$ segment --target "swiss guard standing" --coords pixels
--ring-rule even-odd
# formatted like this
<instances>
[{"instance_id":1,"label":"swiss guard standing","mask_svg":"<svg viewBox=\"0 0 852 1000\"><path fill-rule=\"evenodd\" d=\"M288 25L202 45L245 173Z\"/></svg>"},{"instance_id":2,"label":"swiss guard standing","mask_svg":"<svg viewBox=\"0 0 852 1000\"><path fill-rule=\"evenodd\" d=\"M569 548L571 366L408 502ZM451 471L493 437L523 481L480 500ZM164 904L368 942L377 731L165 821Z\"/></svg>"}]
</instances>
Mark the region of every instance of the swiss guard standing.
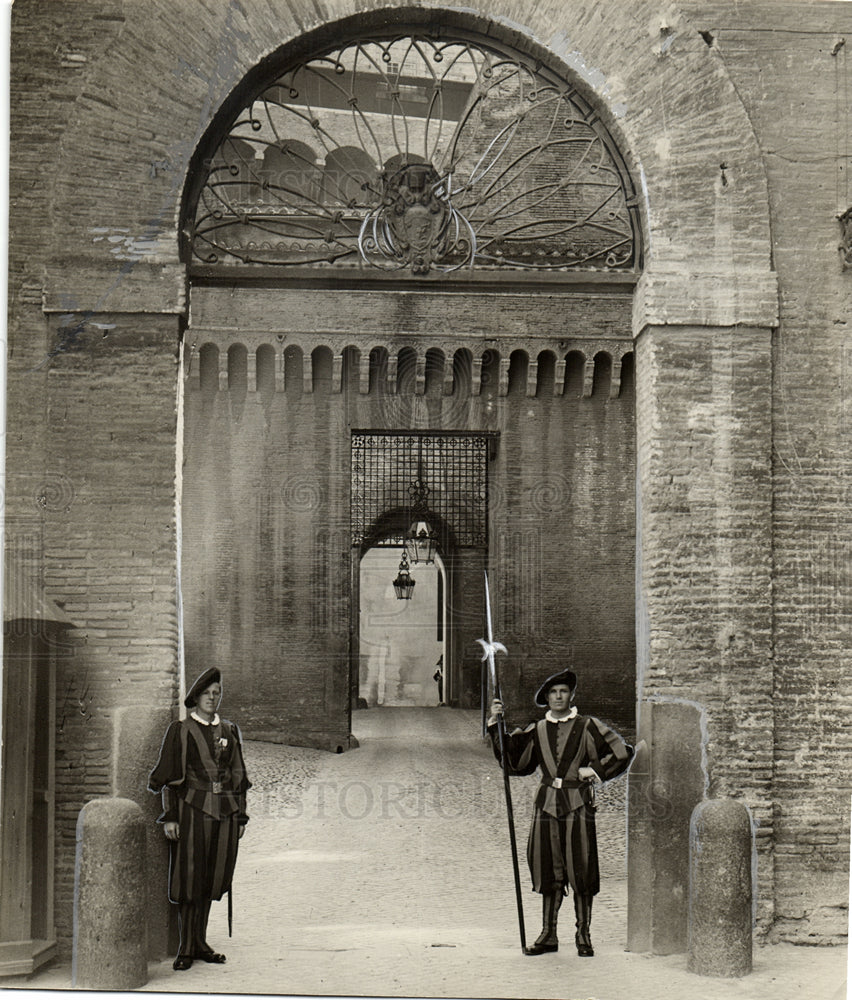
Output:
<instances>
[{"instance_id":1,"label":"swiss guard standing","mask_svg":"<svg viewBox=\"0 0 852 1000\"><path fill-rule=\"evenodd\" d=\"M595 824L594 780L607 781L626 771L634 752L615 732L593 717L580 715L573 703L578 678L571 670L565 670L548 678L535 694L535 705L549 709L542 720L506 735L505 744L510 774L530 775L540 767L541 781L534 802L534 812L528 838L527 855L534 890L543 896L543 925L541 934L525 954L536 955L558 951L557 916L569 884L574 894L577 953L583 957L594 956L590 930L593 897L599 892L600 883ZM496 698L492 703L488 726L496 758L501 762L496 723L505 706Z\"/></svg>"},{"instance_id":2,"label":"swiss guard standing","mask_svg":"<svg viewBox=\"0 0 852 1000\"><path fill-rule=\"evenodd\" d=\"M158 761L149 778L149 791L162 793L163 812L159 819L170 847L169 899L179 907L180 947L172 967L179 972L189 969L195 959L219 965L227 959L207 943L206 936L211 901L220 899L230 890L239 842L249 818L246 813L246 791L250 787L243 760L239 730L235 724L219 717L218 709L222 691L220 670L211 667L199 676L187 694L184 703L191 711L187 718L171 723L165 734Z\"/></svg>"}]
</instances>

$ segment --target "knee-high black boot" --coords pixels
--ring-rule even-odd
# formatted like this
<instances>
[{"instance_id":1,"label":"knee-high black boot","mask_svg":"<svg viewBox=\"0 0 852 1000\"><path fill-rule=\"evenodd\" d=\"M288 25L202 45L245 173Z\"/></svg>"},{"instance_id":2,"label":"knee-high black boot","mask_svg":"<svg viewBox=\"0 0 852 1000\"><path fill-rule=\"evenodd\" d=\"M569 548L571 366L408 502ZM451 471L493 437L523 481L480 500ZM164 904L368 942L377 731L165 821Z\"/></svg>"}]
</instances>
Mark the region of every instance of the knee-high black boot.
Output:
<instances>
[{"instance_id":1,"label":"knee-high black boot","mask_svg":"<svg viewBox=\"0 0 852 1000\"><path fill-rule=\"evenodd\" d=\"M207 943L206 936L211 904L211 900L207 899L199 903L198 910L198 923L197 946L195 957L209 963L222 964L226 962L226 956L213 950Z\"/></svg>"},{"instance_id":2,"label":"knee-high black boot","mask_svg":"<svg viewBox=\"0 0 852 1000\"><path fill-rule=\"evenodd\" d=\"M558 914L563 898L563 893L561 889L555 892L543 894L543 917L541 933L533 945L525 949L526 955L536 955L558 951L557 924Z\"/></svg>"},{"instance_id":3,"label":"knee-high black boot","mask_svg":"<svg viewBox=\"0 0 852 1000\"><path fill-rule=\"evenodd\" d=\"M191 902L178 903L178 910L180 941L177 955L173 963L173 968L177 971L184 971L192 967L196 944L197 909L195 904Z\"/></svg>"},{"instance_id":4,"label":"knee-high black boot","mask_svg":"<svg viewBox=\"0 0 852 1000\"><path fill-rule=\"evenodd\" d=\"M582 957L592 957L594 952L590 936L590 928L593 896L589 894L582 895L574 893L576 924L576 934L575 938L578 955Z\"/></svg>"}]
</instances>

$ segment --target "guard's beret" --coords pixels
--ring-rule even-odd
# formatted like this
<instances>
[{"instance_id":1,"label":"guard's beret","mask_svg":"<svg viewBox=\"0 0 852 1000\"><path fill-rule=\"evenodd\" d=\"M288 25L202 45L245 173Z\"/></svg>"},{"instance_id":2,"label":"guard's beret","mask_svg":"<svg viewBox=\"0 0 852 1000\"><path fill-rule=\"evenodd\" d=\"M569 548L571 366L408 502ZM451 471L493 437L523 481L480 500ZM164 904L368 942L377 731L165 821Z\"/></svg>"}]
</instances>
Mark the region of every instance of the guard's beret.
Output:
<instances>
[{"instance_id":1,"label":"guard's beret","mask_svg":"<svg viewBox=\"0 0 852 1000\"><path fill-rule=\"evenodd\" d=\"M197 678L188 691L184 700L184 705L189 708L195 707L197 701L197 696L213 683L221 683L221 674L219 668L211 667L206 670Z\"/></svg>"},{"instance_id":2,"label":"guard's beret","mask_svg":"<svg viewBox=\"0 0 852 1000\"><path fill-rule=\"evenodd\" d=\"M542 707L547 707L548 703L547 699L547 695L550 688L558 684L563 684L569 687L573 696L576 689L577 683L577 678L575 673L570 670L564 670L547 678L537 691L534 700L535 704Z\"/></svg>"}]
</instances>

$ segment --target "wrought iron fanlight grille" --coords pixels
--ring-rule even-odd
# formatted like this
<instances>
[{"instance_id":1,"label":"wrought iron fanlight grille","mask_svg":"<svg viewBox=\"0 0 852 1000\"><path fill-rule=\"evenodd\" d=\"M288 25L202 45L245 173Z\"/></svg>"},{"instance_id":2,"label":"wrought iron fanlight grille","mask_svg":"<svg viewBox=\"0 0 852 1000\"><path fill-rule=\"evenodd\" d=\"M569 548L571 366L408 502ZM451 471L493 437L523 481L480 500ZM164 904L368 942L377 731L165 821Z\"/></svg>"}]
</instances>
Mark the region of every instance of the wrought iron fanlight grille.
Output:
<instances>
[{"instance_id":1,"label":"wrought iron fanlight grille","mask_svg":"<svg viewBox=\"0 0 852 1000\"><path fill-rule=\"evenodd\" d=\"M397 512L401 523L407 527L416 509L429 518L436 518L451 531L456 545L463 548L487 545L488 467L489 446L493 436L485 433L353 431L351 443L351 528L353 545L404 545L404 536L379 530L383 520ZM417 488L424 489L429 500L418 506Z\"/></svg>"},{"instance_id":2,"label":"wrought iron fanlight grille","mask_svg":"<svg viewBox=\"0 0 852 1000\"><path fill-rule=\"evenodd\" d=\"M526 57L467 40L437 40L417 33L394 37L363 39L297 64L263 87L238 115L209 161L209 174L198 199L190 235L194 261L206 264L329 265L372 266L421 274L472 267L548 270L636 268L639 254L635 193L618 150L593 109L563 80Z\"/></svg>"}]
</instances>

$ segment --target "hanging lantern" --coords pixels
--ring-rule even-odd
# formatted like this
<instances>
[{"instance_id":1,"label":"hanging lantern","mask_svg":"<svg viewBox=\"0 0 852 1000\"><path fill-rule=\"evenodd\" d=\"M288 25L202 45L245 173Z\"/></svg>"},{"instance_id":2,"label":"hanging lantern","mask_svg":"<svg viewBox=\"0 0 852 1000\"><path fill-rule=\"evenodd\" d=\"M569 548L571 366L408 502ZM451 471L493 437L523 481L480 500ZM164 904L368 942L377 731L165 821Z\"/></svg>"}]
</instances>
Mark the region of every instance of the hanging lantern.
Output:
<instances>
[{"instance_id":1,"label":"hanging lantern","mask_svg":"<svg viewBox=\"0 0 852 1000\"><path fill-rule=\"evenodd\" d=\"M400 563L397 577L394 579L393 584L397 599L404 600L410 600L412 596L414 587L416 582L411 578L409 570L409 565L406 553L403 551L402 559Z\"/></svg>"},{"instance_id":2,"label":"hanging lantern","mask_svg":"<svg viewBox=\"0 0 852 1000\"><path fill-rule=\"evenodd\" d=\"M412 524L405 538L405 550L409 560L412 564L419 563L430 565L434 563L434 559L437 548L438 539L436 534L424 520Z\"/></svg>"}]
</instances>

